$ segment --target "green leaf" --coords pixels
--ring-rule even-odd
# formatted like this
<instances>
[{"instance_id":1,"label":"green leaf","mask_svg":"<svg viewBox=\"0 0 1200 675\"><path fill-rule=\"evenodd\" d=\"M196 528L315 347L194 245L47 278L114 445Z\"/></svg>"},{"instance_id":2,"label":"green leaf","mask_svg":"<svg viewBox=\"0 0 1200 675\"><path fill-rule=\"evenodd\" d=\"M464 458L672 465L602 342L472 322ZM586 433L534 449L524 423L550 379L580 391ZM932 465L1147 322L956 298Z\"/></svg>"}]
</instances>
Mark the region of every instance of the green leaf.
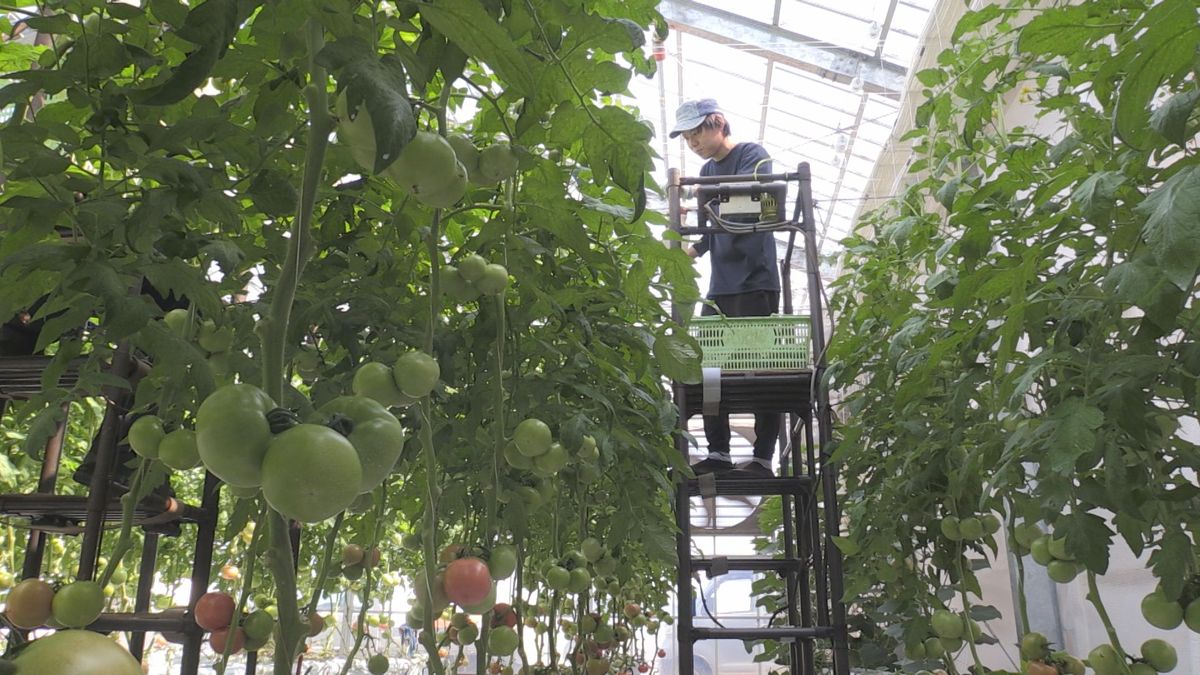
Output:
<instances>
[{"instance_id":1,"label":"green leaf","mask_svg":"<svg viewBox=\"0 0 1200 675\"><path fill-rule=\"evenodd\" d=\"M1079 205L1081 212L1093 220L1099 220L1108 216L1116 202L1116 191L1125 181L1123 174L1116 171L1103 171L1090 176L1074 190L1071 196L1071 200Z\"/></svg>"},{"instance_id":2,"label":"green leaf","mask_svg":"<svg viewBox=\"0 0 1200 675\"><path fill-rule=\"evenodd\" d=\"M1164 80L1191 62L1200 41L1200 30L1196 30L1196 10L1194 0L1164 0L1149 9L1139 27L1142 31L1137 40L1137 52L1120 86L1114 114L1114 131L1123 141L1136 148L1144 148L1150 125L1149 103Z\"/></svg>"},{"instance_id":3,"label":"green leaf","mask_svg":"<svg viewBox=\"0 0 1200 675\"><path fill-rule=\"evenodd\" d=\"M435 4L420 3L420 14L452 42L469 55L485 63L495 71L517 96L531 95L534 90L531 65L506 32L477 0L440 0Z\"/></svg>"},{"instance_id":4,"label":"green leaf","mask_svg":"<svg viewBox=\"0 0 1200 675\"><path fill-rule=\"evenodd\" d=\"M1087 512L1077 511L1060 516L1055 525L1054 536L1066 536L1066 549L1089 570L1097 574L1103 574L1107 571L1109 563L1109 547L1114 533L1101 517Z\"/></svg>"},{"instance_id":5,"label":"green leaf","mask_svg":"<svg viewBox=\"0 0 1200 675\"><path fill-rule=\"evenodd\" d=\"M360 114L364 107L370 118L375 140L374 172L379 173L393 163L404 148L416 135L416 121L406 92L403 71L398 58L378 58L372 46L358 38L348 38L328 44L317 56L317 61L331 69L338 81L339 91L345 91L348 112L352 116Z\"/></svg>"},{"instance_id":6,"label":"green leaf","mask_svg":"<svg viewBox=\"0 0 1200 675\"><path fill-rule=\"evenodd\" d=\"M935 197L940 204L948 210L953 210L955 196L957 195L961 182L961 178L956 177L942 185L936 192Z\"/></svg>"},{"instance_id":7,"label":"green leaf","mask_svg":"<svg viewBox=\"0 0 1200 675\"><path fill-rule=\"evenodd\" d=\"M701 358L702 352L699 342L694 338L683 333L668 334L661 333L656 336L653 351L658 366L668 378L688 384L697 384L702 381Z\"/></svg>"},{"instance_id":8,"label":"green leaf","mask_svg":"<svg viewBox=\"0 0 1200 675\"><path fill-rule=\"evenodd\" d=\"M841 552L843 556L849 557L854 555L861 551L861 546L856 540L846 536L838 536L833 538L833 542Z\"/></svg>"},{"instance_id":9,"label":"green leaf","mask_svg":"<svg viewBox=\"0 0 1200 675\"><path fill-rule=\"evenodd\" d=\"M27 456L36 460L40 460L45 445L49 438L56 433L59 424L64 422L66 418L66 412L59 404L51 403L35 415L22 442L22 450Z\"/></svg>"},{"instance_id":10,"label":"green leaf","mask_svg":"<svg viewBox=\"0 0 1200 675\"><path fill-rule=\"evenodd\" d=\"M273 217L280 217L289 215L295 210L298 198L297 192L291 181L282 172L271 170L264 170L257 173L248 187L248 192L256 207L264 213Z\"/></svg>"},{"instance_id":11,"label":"green leaf","mask_svg":"<svg viewBox=\"0 0 1200 675\"><path fill-rule=\"evenodd\" d=\"M1168 598L1179 598L1187 578L1187 574L1193 554L1191 542L1185 533L1177 529L1172 529L1163 536L1157 549L1152 552L1149 559L1149 564Z\"/></svg>"},{"instance_id":12,"label":"green leaf","mask_svg":"<svg viewBox=\"0 0 1200 675\"><path fill-rule=\"evenodd\" d=\"M1001 16L1004 11L999 4L988 4L975 11L970 11L963 15L956 25L951 38L951 43L958 43L964 34L976 31L981 27Z\"/></svg>"},{"instance_id":13,"label":"green leaf","mask_svg":"<svg viewBox=\"0 0 1200 675\"><path fill-rule=\"evenodd\" d=\"M1179 146L1184 146L1190 137L1187 131L1187 122L1200 99L1200 89L1192 88L1187 91L1176 94L1154 111L1150 118L1150 125L1160 135Z\"/></svg>"},{"instance_id":14,"label":"green leaf","mask_svg":"<svg viewBox=\"0 0 1200 675\"><path fill-rule=\"evenodd\" d=\"M1069 56L1083 51L1087 45L1110 34L1111 30L1108 26L1094 22L1089 16L1089 10L1086 6L1050 7L1038 14L1020 30L1017 45L1018 50L1035 55L1060 55Z\"/></svg>"},{"instance_id":15,"label":"green leaf","mask_svg":"<svg viewBox=\"0 0 1200 675\"><path fill-rule=\"evenodd\" d=\"M925 69L917 72L915 76L922 84L928 87L936 86L944 83L948 81L948 76L945 70L935 67Z\"/></svg>"},{"instance_id":16,"label":"green leaf","mask_svg":"<svg viewBox=\"0 0 1200 675\"><path fill-rule=\"evenodd\" d=\"M1200 166L1193 165L1178 172L1155 190L1149 197L1136 207L1135 211L1147 218L1142 230L1143 236L1167 278L1180 289L1185 291L1190 288L1200 262Z\"/></svg>"},{"instance_id":17,"label":"green leaf","mask_svg":"<svg viewBox=\"0 0 1200 675\"><path fill-rule=\"evenodd\" d=\"M1046 426L1051 429L1044 461L1052 472L1061 473L1072 471L1076 462L1081 455L1094 449L1096 440L1095 430L1099 428L1105 419L1101 410L1089 404L1083 398L1073 397L1054 407L1050 410Z\"/></svg>"}]
</instances>

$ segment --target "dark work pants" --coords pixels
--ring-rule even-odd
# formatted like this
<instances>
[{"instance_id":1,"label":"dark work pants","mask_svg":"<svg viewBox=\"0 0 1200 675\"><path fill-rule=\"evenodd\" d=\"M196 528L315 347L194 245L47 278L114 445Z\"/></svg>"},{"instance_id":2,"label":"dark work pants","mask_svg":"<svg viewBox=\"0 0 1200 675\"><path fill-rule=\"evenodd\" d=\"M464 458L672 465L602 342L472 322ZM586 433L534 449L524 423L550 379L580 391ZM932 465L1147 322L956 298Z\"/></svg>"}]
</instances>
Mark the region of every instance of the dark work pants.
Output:
<instances>
[{"instance_id":1,"label":"dark work pants","mask_svg":"<svg viewBox=\"0 0 1200 675\"><path fill-rule=\"evenodd\" d=\"M702 307L702 315L715 315L719 313L729 317L769 316L778 313L780 293L776 291L755 291L741 294L716 296L710 299L717 305L716 309L707 304ZM755 413L755 426L754 457L768 460L772 458L777 444L781 426L781 415L772 413ZM703 421L709 451L729 454L731 433L727 413L713 416L704 416Z\"/></svg>"}]
</instances>

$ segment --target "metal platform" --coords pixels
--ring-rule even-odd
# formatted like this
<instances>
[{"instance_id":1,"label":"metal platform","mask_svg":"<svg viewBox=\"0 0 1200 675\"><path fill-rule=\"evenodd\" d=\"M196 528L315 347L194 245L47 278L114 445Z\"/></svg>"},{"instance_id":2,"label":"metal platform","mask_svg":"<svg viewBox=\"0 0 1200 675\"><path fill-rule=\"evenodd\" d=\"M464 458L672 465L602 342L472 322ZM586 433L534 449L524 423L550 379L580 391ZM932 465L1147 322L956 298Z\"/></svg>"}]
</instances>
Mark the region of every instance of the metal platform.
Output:
<instances>
[{"instance_id":1,"label":"metal platform","mask_svg":"<svg viewBox=\"0 0 1200 675\"><path fill-rule=\"evenodd\" d=\"M0 513L29 519L31 529L64 534L81 534L88 517L88 496L77 496L33 493L0 495ZM152 494L142 499L134 510L134 524L143 528L177 522L188 523L200 523L206 515L203 509L183 503L175 498ZM122 517L122 505L119 497L110 500L104 512L105 522L112 523L119 522Z\"/></svg>"}]
</instances>

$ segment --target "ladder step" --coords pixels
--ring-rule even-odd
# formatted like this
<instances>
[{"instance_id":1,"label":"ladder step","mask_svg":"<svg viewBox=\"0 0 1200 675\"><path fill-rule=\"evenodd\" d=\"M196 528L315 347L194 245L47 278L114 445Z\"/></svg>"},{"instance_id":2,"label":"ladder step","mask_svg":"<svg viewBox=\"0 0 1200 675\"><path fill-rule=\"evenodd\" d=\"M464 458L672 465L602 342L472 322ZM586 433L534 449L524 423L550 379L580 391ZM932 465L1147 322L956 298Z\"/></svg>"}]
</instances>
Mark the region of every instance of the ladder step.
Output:
<instances>
[{"instance_id":1,"label":"ladder step","mask_svg":"<svg viewBox=\"0 0 1200 675\"><path fill-rule=\"evenodd\" d=\"M781 413L800 412L808 408L812 400L812 370L798 370L794 371L768 371L752 373L723 373L721 379L721 401L719 405L719 413ZM686 398L685 415L689 417L703 414L703 385L683 385L683 393Z\"/></svg>"},{"instance_id":2,"label":"ladder step","mask_svg":"<svg viewBox=\"0 0 1200 675\"><path fill-rule=\"evenodd\" d=\"M87 627L91 630L104 632L115 631L132 631L182 633L199 630L191 616L178 608L161 612L104 613Z\"/></svg>"},{"instance_id":3,"label":"ladder step","mask_svg":"<svg viewBox=\"0 0 1200 675\"><path fill-rule=\"evenodd\" d=\"M723 628L717 627L693 627L692 632L693 641L712 639L730 639L747 640L770 639L778 640L789 639L810 640L832 638L836 634L832 627L799 627L787 626L782 627Z\"/></svg>"},{"instance_id":4,"label":"ladder step","mask_svg":"<svg viewBox=\"0 0 1200 675\"><path fill-rule=\"evenodd\" d=\"M810 492L813 484L813 479L807 475L797 477L773 478L722 478L718 477L715 481L715 490L717 496L748 496L781 495L787 494L794 495L806 494ZM688 481L687 487L689 496L699 496L701 492L698 478Z\"/></svg>"},{"instance_id":5,"label":"ladder step","mask_svg":"<svg viewBox=\"0 0 1200 675\"><path fill-rule=\"evenodd\" d=\"M721 560L706 557L702 558L691 558L692 569L709 571L720 562L727 570L768 571L786 572L803 569L803 561L795 558L773 558L761 557L728 557Z\"/></svg>"}]
</instances>

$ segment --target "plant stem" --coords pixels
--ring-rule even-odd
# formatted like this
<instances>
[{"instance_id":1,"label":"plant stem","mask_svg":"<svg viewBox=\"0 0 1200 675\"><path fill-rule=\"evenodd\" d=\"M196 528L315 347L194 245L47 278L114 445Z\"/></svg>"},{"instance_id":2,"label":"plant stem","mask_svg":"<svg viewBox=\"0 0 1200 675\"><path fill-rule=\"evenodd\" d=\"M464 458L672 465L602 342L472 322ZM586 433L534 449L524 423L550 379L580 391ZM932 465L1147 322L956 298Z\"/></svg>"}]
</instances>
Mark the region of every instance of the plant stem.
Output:
<instances>
[{"instance_id":1,"label":"plant stem","mask_svg":"<svg viewBox=\"0 0 1200 675\"><path fill-rule=\"evenodd\" d=\"M252 591L258 545L262 538L262 527L257 525L246 552L243 564L244 572L241 592L228 630L231 635L235 634L239 627L243 611ZM225 648L216 667L218 675L225 675L228 659L232 652L235 639L227 639ZM268 507L264 499L256 524L264 522L267 515Z\"/></svg>"},{"instance_id":2,"label":"plant stem","mask_svg":"<svg viewBox=\"0 0 1200 675\"><path fill-rule=\"evenodd\" d=\"M324 44L323 29L318 21L310 18L306 25L310 80L305 90L310 116L309 134L304 172L299 193L297 210L283 263L262 335L263 388L278 403L283 404L286 389L284 357L292 308L300 277L308 255L310 233L318 187L332 123L328 110L326 70L314 60ZM299 617L295 566L287 520L273 509L268 516L271 548L267 559L275 578L278 596L280 634L275 655L275 675L289 675L305 633Z\"/></svg>"},{"instance_id":3,"label":"plant stem","mask_svg":"<svg viewBox=\"0 0 1200 675\"><path fill-rule=\"evenodd\" d=\"M129 490L122 498L122 516L119 535L107 565L97 582L102 588L107 585L126 554L132 547L132 540L131 535L135 508L138 500L142 497L141 492L142 484L150 461L141 457Z\"/></svg>"},{"instance_id":4,"label":"plant stem","mask_svg":"<svg viewBox=\"0 0 1200 675\"><path fill-rule=\"evenodd\" d=\"M372 583L374 579L374 565L366 567L366 574L364 580L362 602L359 614L355 640L339 674L347 675L353 664L353 660L360 649L366 635L367 614L370 606L371 599ZM377 546L386 502L386 495L381 491L377 494L374 514L375 525L366 555L371 555L371 549Z\"/></svg>"},{"instance_id":5,"label":"plant stem","mask_svg":"<svg viewBox=\"0 0 1200 675\"><path fill-rule=\"evenodd\" d=\"M1089 569L1086 573L1088 585L1088 591L1087 598L1095 608L1109 638L1111 644L1115 649L1120 657L1123 675L1131 675L1128 657L1121 645L1118 634L1107 612L1100 595L1094 572Z\"/></svg>"},{"instance_id":6,"label":"plant stem","mask_svg":"<svg viewBox=\"0 0 1200 675\"><path fill-rule=\"evenodd\" d=\"M338 513L333 524L326 536L325 545L325 553L307 609L309 616L316 611L330 568L338 535L345 516L345 512Z\"/></svg>"}]
</instances>

